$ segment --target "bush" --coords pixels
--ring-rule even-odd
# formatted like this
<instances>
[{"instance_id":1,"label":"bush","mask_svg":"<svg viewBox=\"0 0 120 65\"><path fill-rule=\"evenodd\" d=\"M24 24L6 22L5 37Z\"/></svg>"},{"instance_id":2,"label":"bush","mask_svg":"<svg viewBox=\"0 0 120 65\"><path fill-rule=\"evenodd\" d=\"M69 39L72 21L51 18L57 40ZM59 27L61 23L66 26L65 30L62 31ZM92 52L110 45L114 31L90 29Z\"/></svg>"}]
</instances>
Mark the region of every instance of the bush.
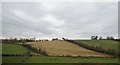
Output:
<instances>
[{"instance_id":1,"label":"bush","mask_svg":"<svg viewBox=\"0 0 120 65\"><path fill-rule=\"evenodd\" d=\"M41 54L47 56L48 56L48 53L46 51L42 51Z\"/></svg>"}]
</instances>

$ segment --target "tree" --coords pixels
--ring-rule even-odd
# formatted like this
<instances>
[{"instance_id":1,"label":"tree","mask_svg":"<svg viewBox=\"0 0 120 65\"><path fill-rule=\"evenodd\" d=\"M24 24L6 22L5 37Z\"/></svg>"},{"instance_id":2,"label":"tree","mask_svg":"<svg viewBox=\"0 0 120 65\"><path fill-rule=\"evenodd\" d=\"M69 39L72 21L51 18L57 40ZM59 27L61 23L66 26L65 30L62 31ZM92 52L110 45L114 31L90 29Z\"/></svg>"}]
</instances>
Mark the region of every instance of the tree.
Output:
<instances>
[{"instance_id":1,"label":"tree","mask_svg":"<svg viewBox=\"0 0 120 65\"><path fill-rule=\"evenodd\" d=\"M98 38L98 36L91 36L92 41L93 40L97 40Z\"/></svg>"},{"instance_id":2,"label":"tree","mask_svg":"<svg viewBox=\"0 0 120 65\"><path fill-rule=\"evenodd\" d=\"M107 40L114 40L114 37L112 36L107 36Z\"/></svg>"},{"instance_id":3,"label":"tree","mask_svg":"<svg viewBox=\"0 0 120 65\"><path fill-rule=\"evenodd\" d=\"M57 40L59 39L57 38L53 38L52 41Z\"/></svg>"}]
</instances>

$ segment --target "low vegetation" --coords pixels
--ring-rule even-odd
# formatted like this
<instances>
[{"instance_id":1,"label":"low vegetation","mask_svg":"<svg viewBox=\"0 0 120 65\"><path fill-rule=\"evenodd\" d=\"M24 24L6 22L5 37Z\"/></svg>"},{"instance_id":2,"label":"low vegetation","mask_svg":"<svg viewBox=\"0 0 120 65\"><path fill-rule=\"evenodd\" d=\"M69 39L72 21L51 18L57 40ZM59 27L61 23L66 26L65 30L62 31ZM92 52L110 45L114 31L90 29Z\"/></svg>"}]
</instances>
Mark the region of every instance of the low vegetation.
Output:
<instances>
[{"instance_id":1,"label":"low vegetation","mask_svg":"<svg viewBox=\"0 0 120 65\"><path fill-rule=\"evenodd\" d=\"M31 50L28 50L28 49L24 47L19 45L9 44L2 44L2 52L3 50L2 54L25 54L29 52Z\"/></svg>"},{"instance_id":2,"label":"low vegetation","mask_svg":"<svg viewBox=\"0 0 120 65\"><path fill-rule=\"evenodd\" d=\"M118 59L114 58L90 58L92 57L88 58L80 58L82 57L78 58L64 57L55 57L41 56L33 56L27 59L26 59L23 57L14 56L10 56L8 57L4 56L3 59L3 63L118 63Z\"/></svg>"},{"instance_id":3,"label":"low vegetation","mask_svg":"<svg viewBox=\"0 0 120 65\"><path fill-rule=\"evenodd\" d=\"M114 58L80 58L82 57L78 58L64 57L53 57L39 56L34 56L30 58L25 61L25 63L118 63L118 59Z\"/></svg>"},{"instance_id":4,"label":"low vegetation","mask_svg":"<svg viewBox=\"0 0 120 65\"><path fill-rule=\"evenodd\" d=\"M86 44L92 46L99 46L104 49L106 50L110 49L114 49L114 50L118 51L118 42L117 41L109 40L75 40L81 43Z\"/></svg>"},{"instance_id":5,"label":"low vegetation","mask_svg":"<svg viewBox=\"0 0 120 65\"><path fill-rule=\"evenodd\" d=\"M96 51L109 54L113 55L117 57L119 52L118 51L118 41L108 40L75 40L77 43L86 48Z\"/></svg>"},{"instance_id":6,"label":"low vegetation","mask_svg":"<svg viewBox=\"0 0 120 65\"><path fill-rule=\"evenodd\" d=\"M3 56L2 59L2 63L22 63L25 59L25 57L17 56Z\"/></svg>"}]
</instances>

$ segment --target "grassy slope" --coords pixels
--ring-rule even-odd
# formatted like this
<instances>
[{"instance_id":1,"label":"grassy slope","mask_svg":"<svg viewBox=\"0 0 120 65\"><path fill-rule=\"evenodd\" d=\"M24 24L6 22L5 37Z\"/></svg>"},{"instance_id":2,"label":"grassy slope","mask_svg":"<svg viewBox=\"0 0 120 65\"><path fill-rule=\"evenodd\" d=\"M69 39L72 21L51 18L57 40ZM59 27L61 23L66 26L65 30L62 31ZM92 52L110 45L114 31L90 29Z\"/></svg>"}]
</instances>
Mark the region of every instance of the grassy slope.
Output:
<instances>
[{"instance_id":1,"label":"grassy slope","mask_svg":"<svg viewBox=\"0 0 120 65\"><path fill-rule=\"evenodd\" d=\"M24 62L29 63L87 63L85 62L90 63L117 63L118 62L117 59L113 58L74 58L60 57L54 57L40 56L33 56ZM26 58L23 57L9 56L10 57L6 56L8 57L4 56L3 57L2 59L4 60L1 62L6 63L17 63L21 62ZM18 45L6 44L4 45L3 43L3 48L4 46L3 50L5 51L4 47L5 48L9 48L7 49L8 52L3 52L6 53L8 53L9 51L9 53L12 51L14 51L15 54L18 53L18 50L15 50L18 48L15 48L20 46ZM19 47L24 49L24 53L25 51L24 47L21 46ZM11 50L8 50L10 49L11 47ZM28 49L25 50L28 51ZM23 51L20 52L23 53Z\"/></svg>"},{"instance_id":2,"label":"grassy slope","mask_svg":"<svg viewBox=\"0 0 120 65\"><path fill-rule=\"evenodd\" d=\"M2 44L2 54L24 54L28 52L28 51L32 54L36 54L36 53L24 47L19 45L9 44Z\"/></svg>"},{"instance_id":3,"label":"grassy slope","mask_svg":"<svg viewBox=\"0 0 120 65\"><path fill-rule=\"evenodd\" d=\"M19 45L9 44L2 44L2 54L24 54L28 52L29 50L30 52L30 54L36 55L38 53L33 52L30 50L24 47ZM22 62L25 58L26 57L14 56L3 56L2 58L2 62L5 63L17 63Z\"/></svg>"},{"instance_id":4,"label":"grassy slope","mask_svg":"<svg viewBox=\"0 0 120 65\"><path fill-rule=\"evenodd\" d=\"M99 46L106 50L113 49L117 51L118 51L118 42L117 41L107 40L75 40L77 41L87 45L94 46Z\"/></svg>"},{"instance_id":5,"label":"grassy slope","mask_svg":"<svg viewBox=\"0 0 120 65\"><path fill-rule=\"evenodd\" d=\"M102 53L101 53L89 50L82 47L80 47L77 45L64 41L43 41L39 42L27 42L30 44L34 47L37 48L41 48L46 50L48 54L48 55L55 56L61 56L65 55L68 56L66 55L73 56L80 56L87 57L91 56L96 57L108 57L110 56Z\"/></svg>"},{"instance_id":6,"label":"grassy slope","mask_svg":"<svg viewBox=\"0 0 120 65\"><path fill-rule=\"evenodd\" d=\"M24 54L28 52L28 49L24 47L19 45L7 44L3 44L2 47L2 52L3 50L2 54Z\"/></svg>"},{"instance_id":7,"label":"grassy slope","mask_svg":"<svg viewBox=\"0 0 120 65\"><path fill-rule=\"evenodd\" d=\"M25 61L25 63L118 63L118 60L114 58L75 58L61 57L53 57L39 56L34 56Z\"/></svg>"}]
</instances>

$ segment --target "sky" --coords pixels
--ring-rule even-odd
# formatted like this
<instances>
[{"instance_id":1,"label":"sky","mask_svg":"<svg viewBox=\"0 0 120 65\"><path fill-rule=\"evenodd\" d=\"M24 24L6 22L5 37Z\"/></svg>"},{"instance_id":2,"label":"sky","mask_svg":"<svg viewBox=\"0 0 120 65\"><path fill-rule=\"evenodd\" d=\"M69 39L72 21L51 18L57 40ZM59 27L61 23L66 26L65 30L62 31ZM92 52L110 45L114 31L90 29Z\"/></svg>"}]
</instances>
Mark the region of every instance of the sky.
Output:
<instances>
[{"instance_id":1,"label":"sky","mask_svg":"<svg viewBox=\"0 0 120 65\"><path fill-rule=\"evenodd\" d=\"M118 3L116 2L3 2L2 5L2 37L5 38L12 37L16 37L20 38L21 37L25 37L30 38L28 37L45 38L56 38L54 37L63 38L61 37L70 38L90 38L90 36L95 35L106 37L107 36L112 36L117 37L118 35Z\"/></svg>"}]
</instances>

